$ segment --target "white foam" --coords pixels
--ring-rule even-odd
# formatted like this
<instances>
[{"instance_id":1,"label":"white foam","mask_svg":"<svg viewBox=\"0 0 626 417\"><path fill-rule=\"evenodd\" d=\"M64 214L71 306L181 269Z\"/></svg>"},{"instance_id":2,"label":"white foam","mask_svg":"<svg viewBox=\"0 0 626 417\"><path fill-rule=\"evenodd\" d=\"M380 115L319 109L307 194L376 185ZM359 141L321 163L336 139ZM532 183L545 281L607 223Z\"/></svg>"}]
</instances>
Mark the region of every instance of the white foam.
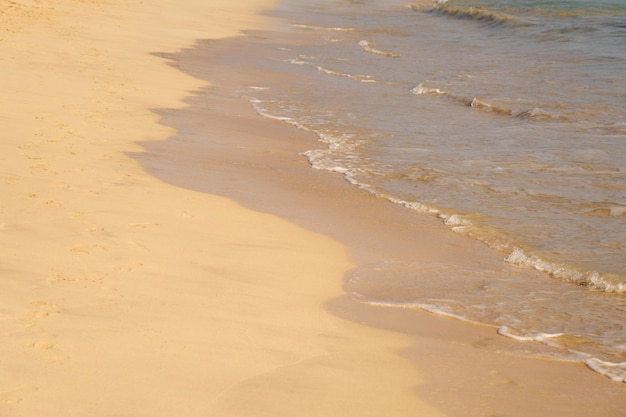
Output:
<instances>
[{"instance_id":1,"label":"white foam","mask_svg":"<svg viewBox=\"0 0 626 417\"><path fill-rule=\"evenodd\" d=\"M626 362L619 363L615 363L603 361L595 358L593 358L586 361L585 363L588 367L594 371L607 377L616 382L621 382L626 383Z\"/></svg>"},{"instance_id":2,"label":"white foam","mask_svg":"<svg viewBox=\"0 0 626 417\"><path fill-rule=\"evenodd\" d=\"M530 110L522 111L515 114L513 116L521 118L525 119L542 118L555 118L557 117L544 110L540 108L537 107Z\"/></svg>"},{"instance_id":3,"label":"white foam","mask_svg":"<svg viewBox=\"0 0 626 417\"><path fill-rule=\"evenodd\" d=\"M505 262L521 266L529 267L548 274L556 278L575 283L595 289L611 293L626 293L626 283L622 282L613 282L605 278L596 272L589 272L585 273L564 267L560 265L545 261L535 256L529 256L520 248L516 247L505 259Z\"/></svg>"},{"instance_id":4,"label":"white foam","mask_svg":"<svg viewBox=\"0 0 626 417\"><path fill-rule=\"evenodd\" d=\"M424 310L434 314L459 320L465 322L476 324L480 324L481 323L468 319L467 317L455 314L442 308L438 306L427 304L416 304L416 306Z\"/></svg>"},{"instance_id":5,"label":"white foam","mask_svg":"<svg viewBox=\"0 0 626 417\"><path fill-rule=\"evenodd\" d=\"M289 63L296 65L306 65L311 63L304 61L299 57L297 58L293 58L288 60Z\"/></svg>"},{"instance_id":6,"label":"white foam","mask_svg":"<svg viewBox=\"0 0 626 417\"><path fill-rule=\"evenodd\" d=\"M436 88L430 88L425 85L425 83L420 83L419 85L410 90L412 94L419 95L425 95L429 94L436 95L442 95L447 94L443 90Z\"/></svg>"},{"instance_id":7,"label":"white foam","mask_svg":"<svg viewBox=\"0 0 626 417\"><path fill-rule=\"evenodd\" d=\"M257 114L263 117L278 120L295 125L295 122L291 118L285 117L275 116L267 112L262 106L264 102L263 100L253 99L249 100Z\"/></svg>"},{"instance_id":8,"label":"white foam","mask_svg":"<svg viewBox=\"0 0 626 417\"><path fill-rule=\"evenodd\" d=\"M401 55L389 51L385 51L373 48L369 42L365 40L361 40L359 43L360 46L362 46L364 51L371 54L389 57L394 58L399 58Z\"/></svg>"},{"instance_id":9,"label":"white foam","mask_svg":"<svg viewBox=\"0 0 626 417\"><path fill-rule=\"evenodd\" d=\"M399 199L385 195L377 195L381 197L388 199L390 202L401 205L409 209L413 210L417 212L431 214L438 214L439 210L428 206L418 202L412 202L404 200Z\"/></svg>"},{"instance_id":10,"label":"white foam","mask_svg":"<svg viewBox=\"0 0 626 417\"><path fill-rule=\"evenodd\" d=\"M469 105L470 107L475 108L492 108L493 106L484 100L477 97L474 97L471 101Z\"/></svg>"},{"instance_id":11,"label":"white foam","mask_svg":"<svg viewBox=\"0 0 626 417\"><path fill-rule=\"evenodd\" d=\"M527 342L527 341L544 342L548 341L550 339L558 337L563 336L563 333L556 333L552 334L546 333L536 333L524 335L517 335L511 332L507 326L501 326L497 332L501 335L515 340Z\"/></svg>"},{"instance_id":12,"label":"white foam","mask_svg":"<svg viewBox=\"0 0 626 417\"><path fill-rule=\"evenodd\" d=\"M452 227L461 226L466 226L470 224L471 223L467 220L456 214L448 216L442 213L439 213L439 218L443 219L445 224L448 226L454 226Z\"/></svg>"},{"instance_id":13,"label":"white foam","mask_svg":"<svg viewBox=\"0 0 626 417\"><path fill-rule=\"evenodd\" d=\"M336 71L320 66L315 66L316 69L329 75L348 78L357 81L362 82L366 82L370 83L377 82L372 76L368 75L354 75L340 72Z\"/></svg>"},{"instance_id":14,"label":"white foam","mask_svg":"<svg viewBox=\"0 0 626 417\"><path fill-rule=\"evenodd\" d=\"M332 31L345 32L358 31L359 29L348 27L327 27L311 25L299 24L292 24L293 27L295 27L303 29L313 30Z\"/></svg>"}]
</instances>

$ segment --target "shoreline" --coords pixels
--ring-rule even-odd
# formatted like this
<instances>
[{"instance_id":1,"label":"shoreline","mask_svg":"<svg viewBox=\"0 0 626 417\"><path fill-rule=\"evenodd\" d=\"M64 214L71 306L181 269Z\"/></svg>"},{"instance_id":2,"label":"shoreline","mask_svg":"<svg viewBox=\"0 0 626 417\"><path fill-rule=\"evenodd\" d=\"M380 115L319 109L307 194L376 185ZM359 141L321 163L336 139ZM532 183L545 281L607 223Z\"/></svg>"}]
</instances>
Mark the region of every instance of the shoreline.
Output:
<instances>
[{"instance_id":1,"label":"shoreline","mask_svg":"<svg viewBox=\"0 0 626 417\"><path fill-rule=\"evenodd\" d=\"M201 39L223 39L273 24L258 13L275 2L261 0L204 2L200 0L138 2L61 0L51 7L23 0L3 4L7 23L0 44L5 67L3 89L0 194L0 241L5 251L0 259L2 306L0 313L0 414L4 416L128 415L137 416L277 416L361 415L368 416L543 415L617 415L624 389L577 365L513 357L496 353L503 342L490 330L426 314L401 311L384 313L342 298L341 276L357 264L406 246L394 236L407 225L401 208L379 223L370 221L391 207L351 187L336 176L312 170L304 159L293 160L293 152L316 139L284 124L260 118L247 104L220 93L219 85L168 65L180 50ZM212 136L213 160L188 151L183 136L193 127L203 134L195 145ZM340 192L316 206L293 204L303 198L325 196L329 185ZM411 255L434 256L439 250L423 238ZM212 106L189 97L190 92L218 91ZM443 238L453 254L469 249L451 233ZM440 227L428 222L413 225L429 238L439 236ZM189 189L190 183L224 186L220 193ZM492 262L478 248L470 262ZM250 175L268 188L250 188ZM198 175L189 161L202 165L206 174ZM272 214L275 207L284 205L295 210ZM270 168L256 163L259 154ZM236 152L251 151L242 159Z\"/></svg>"},{"instance_id":2,"label":"shoreline","mask_svg":"<svg viewBox=\"0 0 626 417\"><path fill-rule=\"evenodd\" d=\"M161 111L162 123L183 130L169 143L144 143L151 161L142 160L148 171L171 183L203 192L227 196L253 209L277 215L332 238L348 247L357 266L394 258L457 263L476 268L504 266L503 260L482 244L451 232L437 221L376 197L347 183L341 175L312 169L301 152L322 146L314 135L280 121L261 117L240 97L234 97L231 92L254 84L257 70L253 59L243 62L228 55L230 51L246 50L246 57L253 55L256 48L245 43L262 42L272 34L252 32L248 37L215 41L199 41L195 47L169 57L181 71L215 81L215 85L188 98L189 109ZM415 338L411 347L404 350L404 355L410 358L433 385L419 392L449 415L479 415L470 411L487 407L513 415L553 415L555 411L582 416L605 406L590 400L589 391L613 400L615 406L602 411L608 415L618 415L623 387L587 369L584 364L516 356L502 352L519 343L498 335L495 329L439 317L427 312L402 310L392 311L357 303L341 295L329 301L326 307L335 314L353 321L410 335ZM434 351L449 353L431 362L419 359L432 356L432 352L419 346L433 340L444 343ZM448 396L452 392L467 392L459 399L465 406L451 406ZM530 404L543 396L545 392L551 392L552 401ZM261 78L271 78L280 83L280 74L264 73ZM475 365L463 370L466 357L473 357ZM214 136L209 128L219 131L229 132L225 137ZM457 364L443 372L440 362ZM200 68L208 62L212 64L205 72ZM481 398L485 391L489 400ZM251 68L249 73L240 68Z\"/></svg>"}]
</instances>

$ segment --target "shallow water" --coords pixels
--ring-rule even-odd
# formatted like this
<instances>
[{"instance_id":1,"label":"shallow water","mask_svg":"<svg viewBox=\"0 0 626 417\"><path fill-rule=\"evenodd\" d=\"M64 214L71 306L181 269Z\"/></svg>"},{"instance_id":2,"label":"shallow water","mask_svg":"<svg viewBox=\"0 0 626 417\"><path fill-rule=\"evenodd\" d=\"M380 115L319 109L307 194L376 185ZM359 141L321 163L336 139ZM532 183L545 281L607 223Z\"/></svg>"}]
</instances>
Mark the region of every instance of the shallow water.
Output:
<instances>
[{"instance_id":1,"label":"shallow water","mask_svg":"<svg viewBox=\"0 0 626 417\"><path fill-rule=\"evenodd\" d=\"M347 277L345 290L362 302L398 308L420 308L462 319L498 326L500 334L530 343L520 344L520 352L588 362L589 367L621 382L626 376L626 132L626 6L618 1L560 1L452 0L436 7L410 6L394 0L355 1L325 0L310 1L286 0L272 15L282 18L284 34L254 34L275 39L263 46L259 68L284 75L281 82L270 84L261 77L239 91L264 116L278 118L319 135L321 146L305 153L314 168L344 173L348 182L413 210L438 217L454 231L482 241L501 253L506 266L503 271L469 271L455 265L425 264L408 259L394 259L358 268Z\"/></svg>"}]
</instances>

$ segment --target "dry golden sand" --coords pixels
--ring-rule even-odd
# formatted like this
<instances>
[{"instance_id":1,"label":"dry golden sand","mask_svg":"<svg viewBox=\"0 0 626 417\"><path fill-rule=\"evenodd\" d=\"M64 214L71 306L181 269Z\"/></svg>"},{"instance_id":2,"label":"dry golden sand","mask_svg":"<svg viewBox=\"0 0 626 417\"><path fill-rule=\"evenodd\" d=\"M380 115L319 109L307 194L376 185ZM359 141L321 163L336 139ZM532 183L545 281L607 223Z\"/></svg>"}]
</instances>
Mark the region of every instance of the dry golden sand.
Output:
<instances>
[{"instance_id":1,"label":"dry golden sand","mask_svg":"<svg viewBox=\"0 0 626 417\"><path fill-rule=\"evenodd\" d=\"M172 52L196 39L229 36L264 23L253 13L272 2L216 0L89 1L63 0L52 2L0 0L3 25L0 35L2 134L0 144L0 416L145 416L416 415L441 415L411 392L421 377L391 349L406 343L405 337L345 322L322 310L324 301L340 293L341 274L352 265L340 244L273 216L253 212L225 199L176 188L151 177L126 153L138 151L137 141L165 139L175 132L158 124L151 108L180 106L184 95L203 84L175 70L151 52Z\"/></svg>"},{"instance_id":2,"label":"dry golden sand","mask_svg":"<svg viewBox=\"0 0 626 417\"><path fill-rule=\"evenodd\" d=\"M264 0L40 1L0 0L0 59L2 63L0 107L0 329L0 416L387 416L439 416L437 389L449 398L449 411L461 416L471 398L527 392L540 408L553 400L552 380L529 385L520 375L543 368L543 361L518 362L461 341L450 341L446 334L469 332L468 341L482 340L489 331L431 318L383 317L340 302L330 309L371 323L371 327L354 324L328 312L325 304L341 295L341 277L353 264L343 244L275 216L246 209L231 200L169 185L151 176L128 154L143 152L136 142L163 140L175 134L149 109L182 107L184 96L206 84L172 68L154 52L174 52L198 39L226 37L267 23L254 13L273 2ZM410 324L413 328L398 331L423 334L413 346L410 336L376 328L380 321ZM556 364L551 373L565 372L560 379L592 373L568 364ZM477 402L471 415L496 415L497 411ZM470 378L474 391L454 380ZM515 369L513 376L503 374L500 369ZM412 366L415 357L425 371Z\"/></svg>"}]
</instances>

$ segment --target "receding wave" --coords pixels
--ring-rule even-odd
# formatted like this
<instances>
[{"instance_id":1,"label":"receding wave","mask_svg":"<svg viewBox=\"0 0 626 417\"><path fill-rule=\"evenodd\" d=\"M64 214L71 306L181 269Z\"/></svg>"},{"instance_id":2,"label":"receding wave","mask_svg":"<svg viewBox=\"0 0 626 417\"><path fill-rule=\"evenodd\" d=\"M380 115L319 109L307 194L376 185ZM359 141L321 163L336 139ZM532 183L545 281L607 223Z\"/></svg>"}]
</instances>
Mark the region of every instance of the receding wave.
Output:
<instances>
[{"instance_id":1,"label":"receding wave","mask_svg":"<svg viewBox=\"0 0 626 417\"><path fill-rule=\"evenodd\" d=\"M626 362L614 362L606 361L596 358L591 357L583 352L570 351L570 355L566 355L563 359L582 360L586 364L588 368L616 382L622 382L626 383ZM498 334L522 342L537 342L556 347L566 347L568 335L561 333L548 334L547 333L517 334L506 326L501 326L498 330ZM565 339L565 343L559 343L561 338Z\"/></svg>"},{"instance_id":2,"label":"receding wave","mask_svg":"<svg viewBox=\"0 0 626 417\"><path fill-rule=\"evenodd\" d=\"M545 276L519 274L519 270L511 267L499 270L468 268L450 262L444 263L389 259L358 267L348 273L344 281L344 290L354 300L365 304L381 307L424 310L435 314L459 320L491 326L502 336L524 344L510 349L527 355L583 362L593 370L614 380L622 382L626 376L624 337L621 327L607 317L616 319L621 316L622 309L614 309L613 299L588 293L581 293L576 287L564 288L558 283L545 282ZM592 311L602 311L600 315L592 314L577 307L580 302L593 306ZM527 294L529 298L519 297L520 293Z\"/></svg>"},{"instance_id":3,"label":"receding wave","mask_svg":"<svg viewBox=\"0 0 626 417\"><path fill-rule=\"evenodd\" d=\"M618 363L609 362L600 360L595 358L591 358L585 362L588 367L594 371L603 375L609 378L614 381L618 382L622 382L626 383L626 362Z\"/></svg>"},{"instance_id":4,"label":"receding wave","mask_svg":"<svg viewBox=\"0 0 626 417\"><path fill-rule=\"evenodd\" d=\"M539 333L526 334L522 334L522 335L514 333L511 329L506 326L501 326L498 330L498 334L515 340L522 341L528 341L545 342L551 339L560 337L564 335L564 333L557 333L551 334L539 332Z\"/></svg>"}]
</instances>

